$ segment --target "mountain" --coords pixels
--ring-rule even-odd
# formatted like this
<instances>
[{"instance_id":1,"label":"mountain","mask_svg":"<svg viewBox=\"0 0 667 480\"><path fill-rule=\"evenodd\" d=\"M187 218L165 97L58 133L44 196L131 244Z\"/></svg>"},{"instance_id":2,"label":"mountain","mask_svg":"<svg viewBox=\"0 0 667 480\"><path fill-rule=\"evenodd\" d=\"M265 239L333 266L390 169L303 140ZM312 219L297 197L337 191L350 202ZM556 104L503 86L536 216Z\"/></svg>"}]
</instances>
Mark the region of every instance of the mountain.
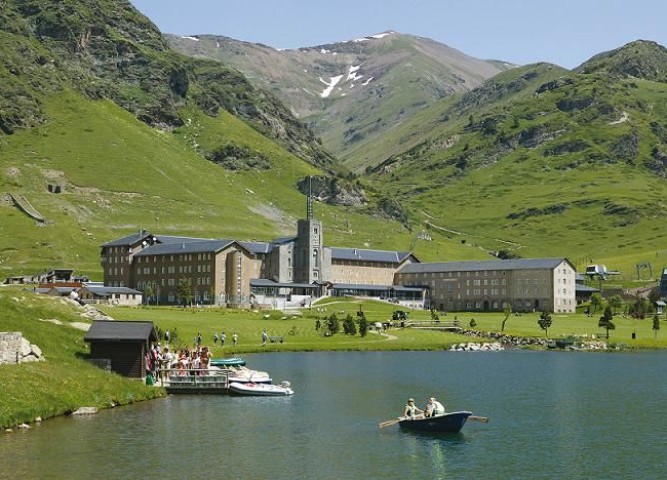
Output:
<instances>
[{"instance_id":1,"label":"mountain","mask_svg":"<svg viewBox=\"0 0 667 480\"><path fill-rule=\"evenodd\" d=\"M469 91L487 79L512 66L503 62L478 60L430 39L389 31L349 41L292 50L278 50L264 45L245 42L225 37L208 35L186 36L167 35L168 42L178 51L199 58L215 59L244 73L250 81L272 92L284 102L298 118L308 123L322 140L325 147L334 153L352 169L359 170L370 164L361 152L379 136L393 129L412 115L434 102L458 92Z\"/></svg>"},{"instance_id":2,"label":"mountain","mask_svg":"<svg viewBox=\"0 0 667 480\"><path fill-rule=\"evenodd\" d=\"M305 213L304 179L312 175L324 178L341 167L319 144L312 132L291 114L274 95L252 85L240 72L214 61L187 57L171 50L159 30L125 0L5 0L0 11L0 186L0 272L33 274L46 269L68 267L99 279L99 244L143 228L156 232L188 236L266 240L294 232L296 219ZM375 210L370 202L357 207L317 205L315 214L325 222L327 244L344 246L361 245L371 248L407 248L415 242L413 233Z\"/></svg>"},{"instance_id":3,"label":"mountain","mask_svg":"<svg viewBox=\"0 0 667 480\"><path fill-rule=\"evenodd\" d=\"M390 197L403 206L410 220L426 226L434 234L474 243L487 251L496 250L502 255L534 256L564 254L581 267L588 263L609 263L625 272L628 280L634 279L637 264L664 265L664 240L667 228L660 219L667 213L664 197L667 193L667 85L662 76L667 56L664 48L650 42L636 42L611 52L598 55L573 72L550 64L537 64L505 71L471 91L434 104L378 140L370 154L386 160L368 172L378 194Z\"/></svg>"}]
</instances>

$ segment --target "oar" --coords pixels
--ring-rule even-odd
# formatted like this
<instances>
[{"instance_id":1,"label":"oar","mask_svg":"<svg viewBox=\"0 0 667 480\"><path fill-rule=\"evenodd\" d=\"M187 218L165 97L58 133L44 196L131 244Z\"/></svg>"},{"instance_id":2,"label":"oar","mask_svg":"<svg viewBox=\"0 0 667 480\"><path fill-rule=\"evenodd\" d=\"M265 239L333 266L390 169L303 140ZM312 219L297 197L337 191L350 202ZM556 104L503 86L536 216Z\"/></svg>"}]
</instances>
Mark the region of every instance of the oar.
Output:
<instances>
[{"instance_id":1,"label":"oar","mask_svg":"<svg viewBox=\"0 0 667 480\"><path fill-rule=\"evenodd\" d=\"M379 423L379 428L383 428L394 425L398 423L403 419L401 418L396 418L398 419L394 419L386 421Z\"/></svg>"},{"instance_id":2,"label":"oar","mask_svg":"<svg viewBox=\"0 0 667 480\"><path fill-rule=\"evenodd\" d=\"M488 423L490 418L486 417L470 415L469 417L468 415L468 420L476 421L479 422L484 423Z\"/></svg>"}]
</instances>

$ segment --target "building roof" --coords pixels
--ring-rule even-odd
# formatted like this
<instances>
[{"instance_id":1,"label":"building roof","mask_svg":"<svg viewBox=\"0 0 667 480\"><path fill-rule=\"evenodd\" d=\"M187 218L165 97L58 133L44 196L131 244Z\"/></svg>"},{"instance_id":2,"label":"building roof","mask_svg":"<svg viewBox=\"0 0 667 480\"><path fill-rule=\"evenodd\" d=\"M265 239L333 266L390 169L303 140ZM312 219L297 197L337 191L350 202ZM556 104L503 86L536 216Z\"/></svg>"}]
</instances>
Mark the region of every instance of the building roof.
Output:
<instances>
[{"instance_id":1,"label":"building roof","mask_svg":"<svg viewBox=\"0 0 667 480\"><path fill-rule=\"evenodd\" d=\"M85 285L83 288L93 294L103 297L107 297L113 294L137 294L142 295L142 292L128 287L115 287L105 286L89 285Z\"/></svg>"},{"instance_id":2,"label":"building roof","mask_svg":"<svg viewBox=\"0 0 667 480\"><path fill-rule=\"evenodd\" d=\"M250 252L254 254L265 254L270 253L273 248L273 244L262 242L240 241L238 243Z\"/></svg>"},{"instance_id":3,"label":"building roof","mask_svg":"<svg viewBox=\"0 0 667 480\"><path fill-rule=\"evenodd\" d=\"M149 232L142 230L142 231L102 244L102 247L121 246L126 246L133 245L142 241L146 238L152 236Z\"/></svg>"},{"instance_id":4,"label":"building roof","mask_svg":"<svg viewBox=\"0 0 667 480\"><path fill-rule=\"evenodd\" d=\"M332 260L364 261L368 262L389 263L401 263L412 253L406 252L362 249L346 248L330 247Z\"/></svg>"},{"instance_id":5,"label":"building roof","mask_svg":"<svg viewBox=\"0 0 667 480\"><path fill-rule=\"evenodd\" d=\"M83 340L88 342L96 340L121 341L152 341L157 340L157 335L152 321L121 321L95 320L92 324Z\"/></svg>"},{"instance_id":6,"label":"building roof","mask_svg":"<svg viewBox=\"0 0 667 480\"><path fill-rule=\"evenodd\" d=\"M181 242L156 243L136 253L134 257L157 255L180 254L217 252L221 250L233 243L233 240L197 240L183 241L183 238Z\"/></svg>"},{"instance_id":7,"label":"building roof","mask_svg":"<svg viewBox=\"0 0 667 480\"><path fill-rule=\"evenodd\" d=\"M591 287L587 285L583 284L575 284L575 292L580 293L591 293L598 292L601 291L597 288Z\"/></svg>"},{"instance_id":8,"label":"building roof","mask_svg":"<svg viewBox=\"0 0 667 480\"><path fill-rule=\"evenodd\" d=\"M545 258L541 259L513 259L499 260L477 261L444 262L440 263L418 263L408 264L401 269L398 273L428 273L445 272L468 271L487 271L510 270L535 270L554 269L564 261L570 262L565 258Z\"/></svg>"}]
</instances>

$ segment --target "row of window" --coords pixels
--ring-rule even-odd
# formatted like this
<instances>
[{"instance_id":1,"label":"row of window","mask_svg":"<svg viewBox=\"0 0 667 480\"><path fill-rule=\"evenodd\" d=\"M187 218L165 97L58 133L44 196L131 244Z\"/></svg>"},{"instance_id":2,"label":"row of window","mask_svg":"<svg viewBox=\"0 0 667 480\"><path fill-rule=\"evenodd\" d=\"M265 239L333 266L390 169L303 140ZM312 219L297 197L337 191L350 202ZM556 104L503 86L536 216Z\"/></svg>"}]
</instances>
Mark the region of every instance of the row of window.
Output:
<instances>
[{"instance_id":1,"label":"row of window","mask_svg":"<svg viewBox=\"0 0 667 480\"><path fill-rule=\"evenodd\" d=\"M177 254L163 255L143 256L139 256L135 257L137 263L154 263L168 261L172 262L177 261L195 261L193 260L201 261L210 260L214 257L212 253L200 253L198 254Z\"/></svg>"},{"instance_id":2,"label":"row of window","mask_svg":"<svg viewBox=\"0 0 667 480\"><path fill-rule=\"evenodd\" d=\"M191 273L195 273L195 266L191 265L182 265L184 266L154 267L149 267L137 268L137 274L150 275L150 274L157 275L158 273L158 267L161 274L175 274L177 273L182 274ZM211 273L211 264L206 264L204 265L196 265L196 273Z\"/></svg>"}]
</instances>

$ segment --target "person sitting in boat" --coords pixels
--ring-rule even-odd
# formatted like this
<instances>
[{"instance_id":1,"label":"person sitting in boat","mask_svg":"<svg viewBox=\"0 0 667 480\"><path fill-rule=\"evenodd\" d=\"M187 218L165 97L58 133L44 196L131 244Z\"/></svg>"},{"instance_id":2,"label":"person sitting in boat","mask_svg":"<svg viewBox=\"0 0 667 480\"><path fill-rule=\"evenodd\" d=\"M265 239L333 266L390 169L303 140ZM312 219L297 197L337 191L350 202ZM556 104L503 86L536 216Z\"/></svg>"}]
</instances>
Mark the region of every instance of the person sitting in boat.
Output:
<instances>
[{"instance_id":1,"label":"person sitting in boat","mask_svg":"<svg viewBox=\"0 0 667 480\"><path fill-rule=\"evenodd\" d=\"M432 415L441 415L445 413L445 408L442 403L441 403L434 397L430 397L429 401L433 406L433 410Z\"/></svg>"},{"instance_id":2,"label":"person sitting in boat","mask_svg":"<svg viewBox=\"0 0 667 480\"><path fill-rule=\"evenodd\" d=\"M433 416L435 408L434 401L433 403L433 398L430 398L425 407L424 412L424 416L425 418L429 418Z\"/></svg>"},{"instance_id":3,"label":"person sitting in boat","mask_svg":"<svg viewBox=\"0 0 667 480\"><path fill-rule=\"evenodd\" d=\"M419 409L415 404L414 398L409 398L407 403L404 408L403 417L415 418L419 418L423 417L423 410Z\"/></svg>"}]
</instances>

